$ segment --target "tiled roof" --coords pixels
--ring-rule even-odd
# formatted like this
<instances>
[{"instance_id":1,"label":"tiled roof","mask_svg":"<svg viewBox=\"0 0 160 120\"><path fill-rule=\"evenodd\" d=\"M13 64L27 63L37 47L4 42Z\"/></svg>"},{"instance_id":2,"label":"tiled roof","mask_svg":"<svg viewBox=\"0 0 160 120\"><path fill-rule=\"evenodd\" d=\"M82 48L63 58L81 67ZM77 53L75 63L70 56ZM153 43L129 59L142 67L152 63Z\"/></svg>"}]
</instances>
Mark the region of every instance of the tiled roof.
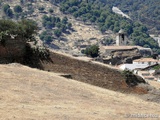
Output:
<instances>
[{"instance_id":1,"label":"tiled roof","mask_svg":"<svg viewBox=\"0 0 160 120\"><path fill-rule=\"evenodd\" d=\"M158 60L151 58L143 58L139 59L133 60L133 62L158 62Z\"/></svg>"},{"instance_id":2,"label":"tiled roof","mask_svg":"<svg viewBox=\"0 0 160 120\"><path fill-rule=\"evenodd\" d=\"M147 71L139 71L139 73L146 74L144 73L149 74L151 74Z\"/></svg>"},{"instance_id":3,"label":"tiled roof","mask_svg":"<svg viewBox=\"0 0 160 120\"><path fill-rule=\"evenodd\" d=\"M144 76L145 79L154 78L156 77L153 76Z\"/></svg>"},{"instance_id":4,"label":"tiled roof","mask_svg":"<svg viewBox=\"0 0 160 120\"><path fill-rule=\"evenodd\" d=\"M103 48L107 50L107 49L111 50L109 49L120 50L128 49L139 48L144 48L140 46L102 46Z\"/></svg>"}]
</instances>

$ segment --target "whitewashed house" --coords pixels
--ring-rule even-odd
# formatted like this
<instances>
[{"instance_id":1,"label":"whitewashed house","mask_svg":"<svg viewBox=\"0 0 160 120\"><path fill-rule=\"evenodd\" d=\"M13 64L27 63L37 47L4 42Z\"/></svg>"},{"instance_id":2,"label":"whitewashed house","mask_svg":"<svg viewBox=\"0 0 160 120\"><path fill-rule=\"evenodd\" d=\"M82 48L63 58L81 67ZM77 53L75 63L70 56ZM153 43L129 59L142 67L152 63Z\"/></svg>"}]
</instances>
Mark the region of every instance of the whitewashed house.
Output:
<instances>
[{"instance_id":1,"label":"whitewashed house","mask_svg":"<svg viewBox=\"0 0 160 120\"><path fill-rule=\"evenodd\" d=\"M132 64L124 64L119 67L121 70L126 70L126 69L130 70L134 72L134 74L136 74L140 76L144 79L147 80L151 80L160 81L160 71L155 69L156 66L159 65L159 61L155 59L151 58L143 58L135 60L134 60Z\"/></svg>"},{"instance_id":2,"label":"whitewashed house","mask_svg":"<svg viewBox=\"0 0 160 120\"><path fill-rule=\"evenodd\" d=\"M120 65L119 69L120 68L122 70L123 70L127 69L132 71L133 70L138 69L142 69L152 65L158 64L159 62L159 61L152 58L140 58L142 59L138 59L134 60L132 64L124 64Z\"/></svg>"},{"instance_id":3,"label":"whitewashed house","mask_svg":"<svg viewBox=\"0 0 160 120\"><path fill-rule=\"evenodd\" d=\"M136 69L139 69L148 67L148 65L144 64L123 64L118 67L122 70L128 70L132 71Z\"/></svg>"},{"instance_id":4,"label":"whitewashed house","mask_svg":"<svg viewBox=\"0 0 160 120\"><path fill-rule=\"evenodd\" d=\"M133 64L136 65L142 65L142 64L150 66L153 65L158 64L160 62L158 60L151 58L140 58L142 59L137 59L133 61Z\"/></svg>"},{"instance_id":5,"label":"whitewashed house","mask_svg":"<svg viewBox=\"0 0 160 120\"><path fill-rule=\"evenodd\" d=\"M149 71L138 71L137 74L138 75L142 77L143 79L148 80L156 80L156 79L152 74L151 75Z\"/></svg>"}]
</instances>

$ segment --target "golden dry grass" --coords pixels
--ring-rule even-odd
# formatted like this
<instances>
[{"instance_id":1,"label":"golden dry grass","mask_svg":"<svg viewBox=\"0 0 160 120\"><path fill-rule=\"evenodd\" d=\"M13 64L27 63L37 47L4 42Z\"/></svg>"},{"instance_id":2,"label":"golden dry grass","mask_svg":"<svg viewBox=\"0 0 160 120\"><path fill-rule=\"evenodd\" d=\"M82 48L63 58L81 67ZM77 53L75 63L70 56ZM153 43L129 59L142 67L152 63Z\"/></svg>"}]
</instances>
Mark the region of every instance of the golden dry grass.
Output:
<instances>
[{"instance_id":1,"label":"golden dry grass","mask_svg":"<svg viewBox=\"0 0 160 120\"><path fill-rule=\"evenodd\" d=\"M61 77L56 74L38 70L36 69L32 69L28 67L17 64L11 64L7 65L0 65L0 91L1 89L0 96L0 119L3 120L107 120L116 119L114 120L121 119L131 119L124 117L128 114L134 114L138 113L145 114L150 114L159 115L160 111L160 105L155 103L147 102L132 95L115 92L90 85Z\"/></svg>"}]
</instances>

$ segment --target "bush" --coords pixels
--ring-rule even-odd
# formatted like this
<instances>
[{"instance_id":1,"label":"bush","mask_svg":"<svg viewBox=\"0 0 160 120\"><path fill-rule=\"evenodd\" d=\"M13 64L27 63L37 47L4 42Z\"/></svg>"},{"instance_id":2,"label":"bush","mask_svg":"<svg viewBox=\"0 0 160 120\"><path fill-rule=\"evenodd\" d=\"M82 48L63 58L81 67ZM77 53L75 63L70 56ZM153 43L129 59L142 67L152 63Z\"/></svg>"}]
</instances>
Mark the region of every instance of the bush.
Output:
<instances>
[{"instance_id":1,"label":"bush","mask_svg":"<svg viewBox=\"0 0 160 120\"><path fill-rule=\"evenodd\" d=\"M37 32L37 25L34 21L30 20L23 20L16 22L15 22L11 20L0 20L0 41L4 41L6 38L7 37L10 35L15 35L20 38L21 38L26 41L31 41L33 37Z\"/></svg>"},{"instance_id":2,"label":"bush","mask_svg":"<svg viewBox=\"0 0 160 120\"><path fill-rule=\"evenodd\" d=\"M10 6L7 4L6 3L3 7L3 10L5 14L9 17L13 17L13 12L11 8L10 10Z\"/></svg>"},{"instance_id":3,"label":"bush","mask_svg":"<svg viewBox=\"0 0 160 120\"><path fill-rule=\"evenodd\" d=\"M5 14L10 7L8 4L6 4L3 6L3 10Z\"/></svg>"},{"instance_id":4,"label":"bush","mask_svg":"<svg viewBox=\"0 0 160 120\"><path fill-rule=\"evenodd\" d=\"M95 57L99 56L99 47L97 45L93 45L89 47L84 50L80 51L83 53L87 55L88 56L90 56L94 58Z\"/></svg>"},{"instance_id":5,"label":"bush","mask_svg":"<svg viewBox=\"0 0 160 120\"><path fill-rule=\"evenodd\" d=\"M132 71L128 70L124 70L122 73L125 78L126 82L129 87L132 87L138 85L140 83L145 83L145 79L144 81L143 78L137 76L132 73Z\"/></svg>"},{"instance_id":6,"label":"bush","mask_svg":"<svg viewBox=\"0 0 160 120\"><path fill-rule=\"evenodd\" d=\"M52 42L52 34L51 34L47 31L43 31L39 36L40 38L43 42L48 44Z\"/></svg>"},{"instance_id":7,"label":"bush","mask_svg":"<svg viewBox=\"0 0 160 120\"><path fill-rule=\"evenodd\" d=\"M54 10L50 8L48 11L50 12L48 13L53 13L54 11Z\"/></svg>"},{"instance_id":8,"label":"bush","mask_svg":"<svg viewBox=\"0 0 160 120\"><path fill-rule=\"evenodd\" d=\"M22 11L22 10L21 6L17 5L14 7L14 12L19 13L23 12Z\"/></svg>"},{"instance_id":9,"label":"bush","mask_svg":"<svg viewBox=\"0 0 160 120\"><path fill-rule=\"evenodd\" d=\"M45 8L42 6L37 9L42 12L42 10L43 12Z\"/></svg>"},{"instance_id":10,"label":"bush","mask_svg":"<svg viewBox=\"0 0 160 120\"><path fill-rule=\"evenodd\" d=\"M58 37L60 37L62 33L66 33L67 29L71 29L72 25L72 24L68 22L68 18L66 17L65 17L61 19L58 17L44 15L42 18L42 22L43 26L47 29L45 30L49 29L53 29L53 28L57 30L54 30L54 35Z\"/></svg>"},{"instance_id":11,"label":"bush","mask_svg":"<svg viewBox=\"0 0 160 120\"><path fill-rule=\"evenodd\" d=\"M54 30L54 32L55 36L60 37L62 33L61 30L58 29Z\"/></svg>"}]
</instances>

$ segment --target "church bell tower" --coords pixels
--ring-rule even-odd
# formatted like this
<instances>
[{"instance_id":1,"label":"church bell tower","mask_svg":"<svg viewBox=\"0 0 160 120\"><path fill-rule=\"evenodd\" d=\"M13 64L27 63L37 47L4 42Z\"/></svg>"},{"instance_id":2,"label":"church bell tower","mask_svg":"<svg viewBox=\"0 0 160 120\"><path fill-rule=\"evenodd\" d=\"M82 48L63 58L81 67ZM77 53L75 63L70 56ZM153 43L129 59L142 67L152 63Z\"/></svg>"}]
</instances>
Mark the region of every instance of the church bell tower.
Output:
<instances>
[{"instance_id":1,"label":"church bell tower","mask_svg":"<svg viewBox=\"0 0 160 120\"><path fill-rule=\"evenodd\" d=\"M118 33L117 37L116 38L116 45L119 46L125 46L127 43L127 35L124 31L124 30L121 29Z\"/></svg>"}]
</instances>

